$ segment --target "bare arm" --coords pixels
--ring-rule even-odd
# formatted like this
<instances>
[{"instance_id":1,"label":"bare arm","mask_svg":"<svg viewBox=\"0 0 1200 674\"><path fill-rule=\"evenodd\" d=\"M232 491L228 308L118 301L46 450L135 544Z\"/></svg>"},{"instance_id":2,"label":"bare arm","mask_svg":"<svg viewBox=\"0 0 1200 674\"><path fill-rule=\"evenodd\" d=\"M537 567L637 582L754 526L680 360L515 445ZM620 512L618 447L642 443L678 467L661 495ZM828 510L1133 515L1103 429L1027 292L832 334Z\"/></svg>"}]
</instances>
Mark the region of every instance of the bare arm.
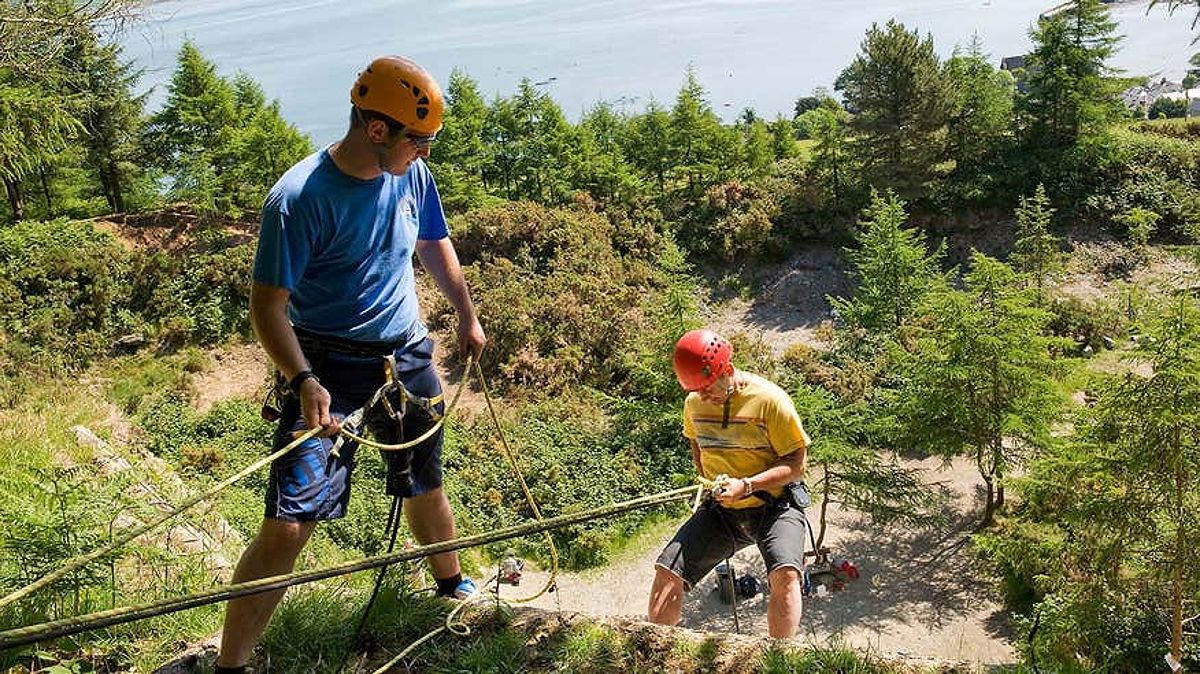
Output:
<instances>
[{"instance_id":1,"label":"bare arm","mask_svg":"<svg viewBox=\"0 0 1200 674\"><path fill-rule=\"evenodd\" d=\"M441 292L453 305L458 316L457 336L460 353L469 353L478 358L486 344L487 340L478 318L455 250L450 238L443 238L435 241L421 240L416 241L416 253L423 267L434 279Z\"/></svg>"},{"instance_id":2,"label":"bare arm","mask_svg":"<svg viewBox=\"0 0 1200 674\"><path fill-rule=\"evenodd\" d=\"M290 381L300 372L309 367L287 316L287 309L290 293L287 289L253 282L250 295L250 319L258 340L272 361L285 378ZM339 431L339 424L330 414L330 394L316 379L307 379L300 387L301 410L308 428L324 427L327 435Z\"/></svg>"},{"instance_id":3,"label":"bare arm","mask_svg":"<svg viewBox=\"0 0 1200 674\"><path fill-rule=\"evenodd\" d=\"M802 448L780 457L766 469L754 475L744 476L750 482L748 490L744 480L735 478L730 481L724 492L714 494L719 503L727 505L745 498L755 491L769 491L803 478L805 473L806 449Z\"/></svg>"}]
</instances>

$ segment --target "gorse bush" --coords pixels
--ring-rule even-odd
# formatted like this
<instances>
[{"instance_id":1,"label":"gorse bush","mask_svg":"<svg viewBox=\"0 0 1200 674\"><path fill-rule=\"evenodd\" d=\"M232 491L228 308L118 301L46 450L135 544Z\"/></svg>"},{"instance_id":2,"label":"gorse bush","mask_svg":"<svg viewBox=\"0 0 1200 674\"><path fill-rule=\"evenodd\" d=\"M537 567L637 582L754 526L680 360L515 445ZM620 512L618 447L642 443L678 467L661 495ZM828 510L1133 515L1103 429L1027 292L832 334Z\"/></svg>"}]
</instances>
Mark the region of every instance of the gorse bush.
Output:
<instances>
[{"instance_id":1,"label":"gorse bush","mask_svg":"<svg viewBox=\"0 0 1200 674\"><path fill-rule=\"evenodd\" d=\"M213 344L234 335L249 335L248 290L253 253L252 244L228 245L219 223L197 230L198 245L169 253L161 251L143 255L132 253L108 234L88 222L57 220L49 222L23 222L0 231L0 354L5 355L0 366L0 393L16 391L14 379L20 376L43 376L77 371L113 349L115 340L125 335L141 335L136 341L148 341L170 349L190 344Z\"/></svg>"},{"instance_id":2,"label":"gorse bush","mask_svg":"<svg viewBox=\"0 0 1200 674\"><path fill-rule=\"evenodd\" d=\"M456 220L453 232L490 342L483 364L489 376L554 392L578 384L605 387L626 377L628 369L626 355L640 336L654 332L655 297L665 295L669 278L655 265L666 244L649 225L615 215L579 208L549 209L523 201L475 211ZM439 296L429 310L433 327L443 327L453 315L448 303Z\"/></svg>"},{"instance_id":3,"label":"gorse bush","mask_svg":"<svg viewBox=\"0 0 1200 674\"><path fill-rule=\"evenodd\" d=\"M49 372L59 372L71 366L84 365L107 348L108 339L118 326L116 318L127 297L122 277L129 264L129 254L111 237L84 223L57 220L48 222L23 222L0 231L0 348L4 353L4 375L12 376L31 364Z\"/></svg>"}]
</instances>

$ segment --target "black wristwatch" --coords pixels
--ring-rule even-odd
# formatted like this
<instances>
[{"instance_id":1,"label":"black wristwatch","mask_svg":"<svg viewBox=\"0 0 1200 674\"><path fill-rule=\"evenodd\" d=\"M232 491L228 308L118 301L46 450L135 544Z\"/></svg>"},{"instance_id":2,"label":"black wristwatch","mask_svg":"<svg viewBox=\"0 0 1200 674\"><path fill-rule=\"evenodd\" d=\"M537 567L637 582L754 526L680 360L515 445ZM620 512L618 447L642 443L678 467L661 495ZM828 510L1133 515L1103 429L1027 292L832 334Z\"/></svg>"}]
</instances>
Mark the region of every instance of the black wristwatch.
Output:
<instances>
[{"instance_id":1,"label":"black wristwatch","mask_svg":"<svg viewBox=\"0 0 1200 674\"><path fill-rule=\"evenodd\" d=\"M300 388L304 382L310 379L315 380L319 383L319 380L311 369L305 369L296 374L288 383L288 386L292 392L298 395L300 391Z\"/></svg>"}]
</instances>

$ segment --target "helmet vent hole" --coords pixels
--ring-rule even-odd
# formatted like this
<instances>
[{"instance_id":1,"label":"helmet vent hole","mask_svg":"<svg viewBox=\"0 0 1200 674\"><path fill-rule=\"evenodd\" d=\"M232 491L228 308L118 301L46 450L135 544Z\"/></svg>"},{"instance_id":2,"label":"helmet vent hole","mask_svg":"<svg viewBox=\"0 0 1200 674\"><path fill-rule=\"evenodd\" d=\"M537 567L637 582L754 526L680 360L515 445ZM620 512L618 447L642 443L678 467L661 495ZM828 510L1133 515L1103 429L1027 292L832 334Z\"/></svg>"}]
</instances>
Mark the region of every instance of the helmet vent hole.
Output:
<instances>
[{"instance_id":1,"label":"helmet vent hole","mask_svg":"<svg viewBox=\"0 0 1200 674\"><path fill-rule=\"evenodd\" d=\"M428 96L423 96L418 100L418 104L421 105L426 106L430 103Z\"/></svg>"},{"instance_id":2,"label":"helmet vent hole","mask_svg":"<svg viewBox=\"0 0 1200 674\"><path fill-rule=\"evenodd\" d=\"M358 89L358 97L365 97L368 91L368 87L365 85L360 85Z\"/></svg>"},{"instance_id":3,"label":"helmet vent hole","mask_svg":"<svg viewBox=\"0 0 1200 674\"><path fill-rule=\"evenodd\" d=\"M428 114L428 108L424 107L418 107L416 110L416 116L420 119L425 119Z\"/></svg>"},{"instance_id":4,"label":"helmet vent hole","mask_svg":"<svg viewBox=\"0 0 1200 674\"><path fill-rule=\"evenodd\" d=\"M421 92L420 88L416 86L412 86L411 88L414 95L415 96L421 96Z\"/></svg>"}]
</instances>

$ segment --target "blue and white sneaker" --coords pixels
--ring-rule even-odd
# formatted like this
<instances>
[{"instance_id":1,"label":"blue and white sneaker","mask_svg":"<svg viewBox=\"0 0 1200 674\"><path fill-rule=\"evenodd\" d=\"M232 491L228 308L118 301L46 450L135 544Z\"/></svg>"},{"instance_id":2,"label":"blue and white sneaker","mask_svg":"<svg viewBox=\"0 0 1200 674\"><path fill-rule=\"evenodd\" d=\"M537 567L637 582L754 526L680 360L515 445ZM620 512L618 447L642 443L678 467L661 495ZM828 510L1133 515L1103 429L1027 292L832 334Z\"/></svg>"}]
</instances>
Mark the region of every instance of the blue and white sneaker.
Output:
<instances>
[{"instance_id":1,"label":"blue and white sneaker","mask_svg":"<svg viewBox=\"0 0 1200 674\"><path fill-rule=\"evenodd\" d=\"M479 594L480 590L472 579L468 577L464 577L460 583L456 586L453 597L460 600L467 600Z\"/></svg>"}]
</instances>

